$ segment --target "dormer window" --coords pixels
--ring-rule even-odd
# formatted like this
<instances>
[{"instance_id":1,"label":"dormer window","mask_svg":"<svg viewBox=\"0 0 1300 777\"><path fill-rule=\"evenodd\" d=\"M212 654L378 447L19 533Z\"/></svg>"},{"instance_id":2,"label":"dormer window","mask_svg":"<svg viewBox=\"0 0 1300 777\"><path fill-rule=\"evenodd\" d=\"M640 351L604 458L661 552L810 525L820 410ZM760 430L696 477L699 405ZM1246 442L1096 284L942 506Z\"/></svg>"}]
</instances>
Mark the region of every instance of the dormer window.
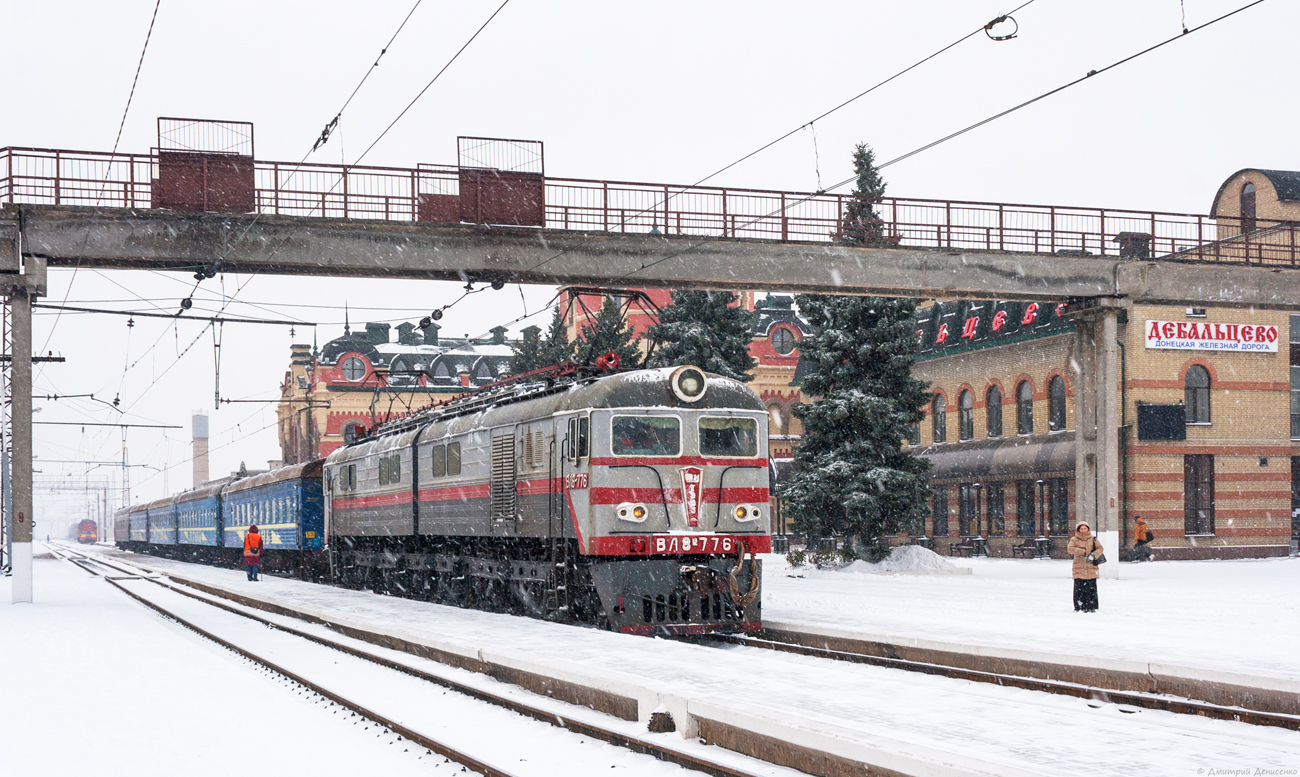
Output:
<instances>
[{"instance_id":1,"label":"dormer window","mask_svg":"<svg viewBox=\"0 0 1300 777\"><path fill-rule=\"evenodd\" d=\"M771 333L770 340L773 348L776 353L782 355L788 355L795 349L796 341L793 333L787 327L778 327Z\"/></svg>"},{"instance_id":2,"label":"dormer window","mask_svg":"<svg viewBox=\"0 0 1300 777\"><path fill-rule=\"evenodd\" d=\"M350 357L345 359L341 366L341 372L345 380L356 382L360 381L366 376L367 372L364 361L357 357Z\"/></svg>"}]
</instances>

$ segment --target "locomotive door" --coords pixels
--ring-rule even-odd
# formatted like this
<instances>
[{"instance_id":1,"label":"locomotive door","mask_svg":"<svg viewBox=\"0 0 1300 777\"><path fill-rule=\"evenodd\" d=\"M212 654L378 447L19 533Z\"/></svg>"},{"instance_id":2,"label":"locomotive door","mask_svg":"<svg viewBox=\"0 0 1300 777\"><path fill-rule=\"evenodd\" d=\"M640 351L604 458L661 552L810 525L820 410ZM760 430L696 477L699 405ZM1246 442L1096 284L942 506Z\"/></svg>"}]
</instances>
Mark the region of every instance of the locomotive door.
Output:
<instances>
[{"instance_id":1,"label":"locomotive door","mask_svg":"<svg viewBox=\"0 0 1300 777\"><path fill-rule=\"evenodd\" d=\"M491 526L493 536L509 536L514 534L518 510L517 486L516 433L517 427L513 426L493 430L491 434L491 461L490 480Z\"/></svg>"},{"instance_id":2,"label":"locomotive door","mask_svg":"<svg viewBox=\"0 0 1300 777\"><path fill-rule=\"evenodd\" d=\"M576 515L587 515L590 471L590 417L588 413L561 420L557 425L556 435L561 439L559 462L560 466L558 497L553 503L551 537L563 537L571 532L576 538L576 530L571 529Z\"/></svg>"}]
</instances>

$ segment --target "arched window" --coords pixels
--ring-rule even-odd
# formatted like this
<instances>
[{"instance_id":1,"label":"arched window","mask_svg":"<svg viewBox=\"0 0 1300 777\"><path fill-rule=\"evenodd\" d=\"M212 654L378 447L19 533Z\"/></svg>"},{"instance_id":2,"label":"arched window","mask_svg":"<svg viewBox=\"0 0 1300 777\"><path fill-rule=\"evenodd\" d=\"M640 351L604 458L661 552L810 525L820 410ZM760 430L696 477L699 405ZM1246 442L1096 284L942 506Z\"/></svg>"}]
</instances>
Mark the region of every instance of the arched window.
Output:
<instances>
[{"instance_id":1,"label":"arched window","mask_svg":"<svg viewBox=\"0 0 1300 777\"><path fill-rule=\"evenodd\" d=\"M1017 433L1021 435L1033 434L1033 390L1030 381L1026 380L1019 383L1016 390L1017 422Z\"/></svg>"},{"instance_id":2,"label":"arched window","mask_svg":"<svg viewBox=\"0 0 1300 777\"><path fill-rule=\"evenodd\" d=\"M959 440L969 440L973 438L973 394L968 390L963 390L959 396Z\"/></svg>"},{"instance_id":3,"label":"arched window","mask_svg":"<svg viewBox=\"0 0 1300 777\"><path fill-rule=\"evenodd\" d=\"M349 381L361 381L366 375L366 369L365 364L359 357L350 357L345 359L341 366L341 371L344 378Z\"/></svg>"},{"instance_id":4,"label":"arched window","mask_svg":"<svg viewBox=\"0 0 1300 777\"><path fill-rule=\"evenodd\" d=\"M939 443L946 442L946 403L943 395L936 395L932 403L933 443Z\"/></svg>"},{"instance_id":5,"label":"arched window","mask_svg":"<svg viewBox=\"0 0 1300 777\"><path fill-rule=\"evenodd\" d=\"M1066 427L1066 392L1063 378L1058 375L1050 379L1048 385L1049 411L1049 431L1063 431Z\"/></svg>"},{"instance_id":6,"label":"arched window","mask_svg":"<svg viewBox=\"0 0 1300 777\"><path fill-rule=\"evenodd\" d=\"M439 362L434 369L434 377L435 381L442 382L442 381L451 382L452 376L446 362Z\"/></svg>"},{"instance_id":7,"label":"arched window","mask_svg":"<svg viewBox=\"0 0 1300 777\"><path fill-rule=\"evenodd\" d=\"M345 425L342 430L342 434L345 444L350 444L355 442L359 428L361 428L362 424L355 422L350 422Z\"/></svg>"},{"instance_id":8,"label":"arched window","mask_svg":"<svg viewBox=\"0 0 1300 777\"><path fill-rule=\"evenodd\" d=\"M986 393L986 408L988 437L1001 437L1003 433L1002 416L1002 398L1001 389L996 385L992 385Z\"/></svg>"},{"instance_id":9,"label":"arched window","mask_svg":"<svg viewBox=\"0 0 1300 777\"><path fill-rule=\"evenodd\" d=\"M1242 233L1254 231L1256 227L1256 189L1253 183L1246 181L1241 190L1240 205Z\"/></svg>"},{"instance_id":10,"label":"arched window","mask_svg":"<svg viewBox=\"0 0 1300 777\"><path fill-rule=\"evenodd\" d=\"M1207 369L1199 365L1194 365L1188 368L1185 377L1185 410L1187 423L1210 423L1210 377Z\"/></svg>"},{"instance_id":11,"label":"arched window","mask_svg":"<svg viewBox=\"0 0 1300 777\"><path fill-rule=\"evenodd\" d=\"M779 327L774 329L770 337L771 343L774 350L781 355L788 355L794 350L796 343L795 337L791 330L785 327Z\"/></svg>"}]
</instances>

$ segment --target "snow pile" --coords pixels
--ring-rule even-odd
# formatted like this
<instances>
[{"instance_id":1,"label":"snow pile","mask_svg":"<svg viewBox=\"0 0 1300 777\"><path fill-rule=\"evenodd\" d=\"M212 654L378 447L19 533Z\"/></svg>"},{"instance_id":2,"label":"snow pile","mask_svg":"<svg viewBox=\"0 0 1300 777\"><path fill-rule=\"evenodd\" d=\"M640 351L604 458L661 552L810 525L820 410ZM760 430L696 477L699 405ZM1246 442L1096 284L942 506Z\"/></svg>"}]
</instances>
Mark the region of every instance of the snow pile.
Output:
<instances>
[{"instance_id":1,"label":"snow pile","mask_svg":"<svg viewBox=\"0 0 1300 777\"><path fill-rule=\"evenodd\" d=\"M908 572L916 572L957 569L955 565L928 549L917 545L903 545L894 548L886 559L878 563L871 563L861 560L854 561L838 571L862 574Z\"/></svg>"}]
</instances>

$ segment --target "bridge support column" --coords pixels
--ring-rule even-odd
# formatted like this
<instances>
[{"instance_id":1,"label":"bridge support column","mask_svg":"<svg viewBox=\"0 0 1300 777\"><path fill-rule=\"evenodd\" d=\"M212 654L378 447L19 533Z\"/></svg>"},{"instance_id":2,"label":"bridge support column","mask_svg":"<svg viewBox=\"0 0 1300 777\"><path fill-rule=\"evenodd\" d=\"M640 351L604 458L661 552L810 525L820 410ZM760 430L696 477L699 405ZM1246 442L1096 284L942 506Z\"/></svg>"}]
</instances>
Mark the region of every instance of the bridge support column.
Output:
<instances>
[{"instance_id":1,"label":"bridge support column","mask_svg":"<svg viewBox=\"0 0 1300 777\"><path fill-rule=\"evenodd\" d=\"M1125 305L1121 300L1103 299L1096 305L1077 314L1074 355L1076 448L1075 487L1076 522L1086 519L1105 549L1108 561L1099 570L1103 578L1118 579L1119 575L1120 436L1120 374L1118 332L1119 317Z\"/></svg>"},{"instance_id":2,"label":"bridge support column","mask_svg":"<svg viewBox=\"0 0 1300 777\"><path fill-rule=\"evenodd\" d=\"M31 297L25 288L14 288L7 301L10 307L12 340L11 355L11 485L12 505L11 509L12 569L11 599L14 604L33 602L32 563L32 517L33 495L32 470L32 322Z\"/></svg>"}]
</instances>

